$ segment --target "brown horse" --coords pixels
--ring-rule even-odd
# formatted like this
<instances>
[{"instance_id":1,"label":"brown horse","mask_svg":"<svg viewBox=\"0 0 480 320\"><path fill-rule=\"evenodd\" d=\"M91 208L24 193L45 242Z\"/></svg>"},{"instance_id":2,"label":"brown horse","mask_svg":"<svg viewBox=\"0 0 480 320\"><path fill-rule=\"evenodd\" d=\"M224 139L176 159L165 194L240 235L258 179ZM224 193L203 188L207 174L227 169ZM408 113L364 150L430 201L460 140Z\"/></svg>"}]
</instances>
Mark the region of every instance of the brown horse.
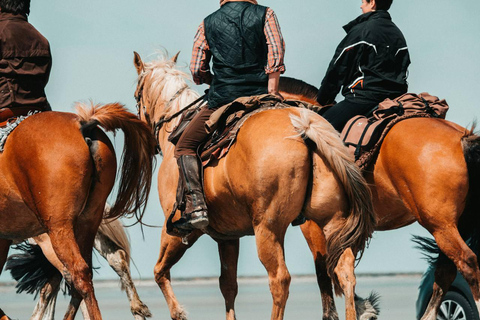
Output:
<instances>
[{"instance_id":1,"label":"brown horse","mask_svg":"<svg viewBox=\"0 0 480 320\"><path fill-rule=\"evenodd\" d=\"M236 277L236 267L238 255L238 239L245 235L255 235L259 257L268 273L270 288L273 298L272 319L282 319L287 298L290 278L284 259L284 236L288 226L301 212L321 226L326 238L328 255L327 265L338 292L345 293L347 319L355 319L353 271L356 253L361 253L373 229L374 220L369 189L359 171L347 154L337 132L323 119L309 110L296 108L287 108L259 112L248 119L239 131L236 142L225 157L205 168L204 183L209 212L210 227L202 231L211 235L218 243L222 263L221 290L225 298L227 319L235 319L233 303L237 292L236 279L232 286L231 279ZM160 120L167 118L197 98L198 94L189 88L185 81L188 76L175 68L176 57L144 63L136 52L134 61L138 74L138 84L136 92L140 115L153 127L158 129L158 141L163 157L158 176L160 201L165 214L171 212L175 202L178 177L178 169L173 155L174 147L167 139L177 119L161 124ZM203 232L198 230L187 237L188 245L183 244L181 238L168 235L164 226L162 234L160 256L154 271L155 279L166 298L172 319L186 319L171 289L169 270Z\"/></svg>"},{"instance_id":2,"label":"brown horse","mask_svg":"<svg viewBox=\"0 0 480 320\"><path fill-rule=\"evenodd\" d=\"M102 218L106 200L114 184L117 166L114 148L106 135L98 126L110 131L120 129L126 134L120 180L116 201L109 214L112 219L123 214L137 214L140 220L143 212L141 208L145 203L150 189L154 143L148 127L119 104L110 104L102 106L77 106L77 114L58 112L45 112L28 117L10 134L5 145L5 150L0 156L0 238L0 272L3 267L12 241L20 240L46 233L53 251L64 266L64 275L73 285L72 299L64 319L73 319L81 300L85 301L90 318L96 320L101 318L92 283L91 258L94 238ZM0 309L0 320L9 319Z\"/></svg>"},{"instance_id":3,"label":"brown horse","mask_svg":"<svg viewBox=\"0 0 480 320\"><path fill-rule=\"evenodd\" d=\"M478 308L480 305L480 272L476 256L461 237L468 238L478 230L480 216L477 212L480 198L479 178L480 150L480 137L473 134L473 130L466 129L446 120L431 118L413 118L397 123L387 135L381 148L374 166L364 172L364 176L371 185L374 207L377 219L376 230L390 230L403 227L417 221L433 235L442 253L450 259L438 264L435 274L434 293L422 319L434 320L441 302L455 276L457 268L469 284ZM325 269L326 240L321 227L314 221L308 221L301 228L313 254L316 266L317 278L321 292L324 311L324 319L339 319L336 314L330 278ZM295 99L309 101L314 100L317 92L316 88L298 80L287 78L280 81L280 93Z\"/></svg>"}]
</instances>

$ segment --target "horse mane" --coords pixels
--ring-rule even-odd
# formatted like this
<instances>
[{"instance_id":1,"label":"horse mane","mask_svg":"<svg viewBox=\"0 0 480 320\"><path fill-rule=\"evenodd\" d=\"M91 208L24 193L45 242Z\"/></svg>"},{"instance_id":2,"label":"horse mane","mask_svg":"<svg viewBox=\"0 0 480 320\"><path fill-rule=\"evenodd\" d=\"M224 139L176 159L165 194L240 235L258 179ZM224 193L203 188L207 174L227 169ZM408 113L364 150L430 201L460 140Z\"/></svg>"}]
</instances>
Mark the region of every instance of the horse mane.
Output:
<instances>
[{"instance_id":1,"label":"horse mane","mask_svg":"<svg viewBox=\"0 0 480 320\"><path fill-rule=\"evenodd\" d=\"M315 100L318 92L318 88L303 81L295 78L281 76L279 83L279 91L287 92L291 94L296 94L304 96L313 100Z\"/></svg>"},{"instance_id":2,"label":"horse mane","mask_svg":"<svg viewBox=\"0 0 480 320\"><path fill-rule=\"evenodd\" d=\"M191 77L184 72L176 68L176 63L167 57L167 53L160 53L159 58L149 62L144 62L144 71L139 74L138 79L139 86L143 86L143 93L148 105L148 113L151 119L159 120L158 119L167 117L179 110L184 106L198 98L199 94L188 86L187 81L191 81ZM181 88L185 88L169 106L165 107L164 106Z\"/></svg>"}]
</instances>

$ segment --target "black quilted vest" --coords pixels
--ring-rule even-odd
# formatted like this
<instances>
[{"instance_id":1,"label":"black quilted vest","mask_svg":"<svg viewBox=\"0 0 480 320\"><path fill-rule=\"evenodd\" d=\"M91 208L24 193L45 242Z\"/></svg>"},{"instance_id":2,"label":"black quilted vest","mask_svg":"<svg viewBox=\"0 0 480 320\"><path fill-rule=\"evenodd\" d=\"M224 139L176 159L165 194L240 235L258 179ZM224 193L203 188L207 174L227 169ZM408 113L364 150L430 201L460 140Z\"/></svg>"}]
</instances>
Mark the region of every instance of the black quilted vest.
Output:
<instances>
[{"instance_id":1,"label":"black quilted vest","mask_svg":"<svg viewBox=\"0 0 480 320\"><path fill-rule=\"evenodd\" d=\"M215 108L227 104L239 97L265 94L268 90L268 75L264 72L267 64L267 46L264 31L265 18L267 8L246 2L228 2L218 10L207 17L204 21L206 38L212 54L213 69L214 77L208 95L209 108Z\"/></svg>"}]
</instances>

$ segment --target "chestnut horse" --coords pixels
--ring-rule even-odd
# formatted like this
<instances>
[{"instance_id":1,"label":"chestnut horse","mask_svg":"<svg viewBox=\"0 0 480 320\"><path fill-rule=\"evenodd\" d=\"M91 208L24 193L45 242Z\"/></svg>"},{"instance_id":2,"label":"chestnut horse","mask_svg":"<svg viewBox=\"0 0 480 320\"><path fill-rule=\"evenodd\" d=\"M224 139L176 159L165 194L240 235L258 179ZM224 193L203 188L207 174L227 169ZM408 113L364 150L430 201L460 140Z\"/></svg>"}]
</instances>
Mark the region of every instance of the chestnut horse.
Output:
<instances>
[{"instance_id":1,"label":"chestnut horse","mask_svg":"<svg viewBox=\"0 0 480 320\"><path fill-rule=\"evenodd\" d=\"M455 277L457 268L469 284L478 308L480 305L480 272L476 256L463 240L471 236L479 228L480 216L477 211L479 207L480 193L479 183L480 155L480 137L473 134L473 130L468 130L454 123L445 120L433 118L411 118L395 125L387 135L380 149L375 165L364 172L365 177L371 186L374 207L377 219L375 230L390 230L400 228L416 221L433 235L442 253L451 260L438 264L435 274L434 293L422 319L434 320L439 306L451 283ZM325 257L326 253L326 240L321 227L311 220L300 227L313 254L324 308L324 319L338 319L335 309L330 278L326 271ZM299 80L284 77L280 82L280 90L284 97L314 102L318 89Z\"/></svg>"},{"instance_id":2,"label":"chestnut horse","mask_svg":"<svg viewBox=\"0 0 480 320\"><path fill-rule=\"evenodd\" d=\"M95 296L92 283L91 258L94 238L103 216L106 200L114 185L117 165L114 149L109 139L99 126L108 131L122 130L125 135L122 167L117 197L108 217L113 218L126 214L136 214L141 221L142 207L147 199L151 184L154 141L147 126L118 103L101 106L77 106L77 114L61 112L46 112L32 115L19 124L6 141L5 150L0 156L0 238L0 272L4 265L11 242L45 234L49 237L48 244L64 266L63 273L73 286L72 298L64 319L74 319L78 306L83 299L86 304L90 318L97 320L102 318ZM9 319L0 309L0 320Z\"/></svg>"},{"instance_id":3,"label":"chestnut horse","mask_svg":"<svg viewBox=\"0 0 480 320\"><path fill-rule=\"evenodd\" d=\"M284 260L284 236L288 226L301 212L321 226L326 238L328 255L327 267L338 291L345 293L347 320L355 319L353 272L356 254L361 253L373 229L374 220L369 189L358 168L351 160L336 131L322 118L309 110L297 108L287 108L263 111L251 116L240 129L235 143L226 156L205 168L204 184L209 213L210 226L206 229L196 231L187 236L188 245L183 243L181 238L167 234L165 224L162 231L160 255L154 270L155 278L167 301L172 319L186 319L185 315L172 291L169 270L182 256L187 249L205 232L218 242L222 268L220 280L220 287L225 299L227 319L235 319L234 302L237 293L236 272L240 236L255 235L259 257L267 271L273 302L271 319L282 319L291 279ZM144 64L136 52L134 61L138 74L138 83L135 95L138 102L140 116L153 127L158 129L158 143L163 155L158 177L158 185L161 205L165 214L169 214L174 206L178 179L178 169L174 155L174 146L167 138L179 119L168 121L169 117L191 102L198 98L198 94L186 85L188 76L175 68L176 56L170 60L162 59ZM168 120L162 125L160 119Z\"/></svg>"}]
</instances>

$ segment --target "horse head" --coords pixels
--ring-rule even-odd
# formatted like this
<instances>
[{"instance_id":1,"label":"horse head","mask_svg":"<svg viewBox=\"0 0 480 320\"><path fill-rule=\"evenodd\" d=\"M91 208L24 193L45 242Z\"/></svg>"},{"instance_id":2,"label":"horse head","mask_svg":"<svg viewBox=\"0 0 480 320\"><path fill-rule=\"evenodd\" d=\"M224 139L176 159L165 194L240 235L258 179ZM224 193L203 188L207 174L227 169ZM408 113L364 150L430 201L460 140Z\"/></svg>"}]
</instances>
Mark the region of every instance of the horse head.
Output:
<instances>
[{"instance_id":1,"label":"horse head","mask_svg":"<svg viewBox=\"0 0 480 320\"><path fill-rule=\"evenodd\" d=\"M149 62L144 62L138 53L134 51L134 65L138 73L137 86L135 92L135 98L137 102L137 109L139 118L144 122L148 123L157 139L161 150L162 148L162 142L168 135L163 133L168 132L169 134L177 124L179 119L177 116L181 107L195 100L199 97L198 93L190 88L186 82L190 80L190 76L176 67L179 52L170 59L166 53L161 53L159 59Z\"/></svg>"},{"instance_id":2,"label":"horse head","mask_svg":"<svg viewBox=\"0 0 480 320\"><path fill-rule=\"evenodd\" d=\"M166 58L166 54L162 54L160 59L150 62L144 62L138 53L134 51L134 63L138 76L137 87L135 93L135 98L137 102L137 107L140 119L152 126L158 120L166 117L172 112L179 108L171 102L172 97L179 91L187 88L186 80L189 76L176 68L176 63L178 58L179 52L170 59Z\"/></svg>"}]
</instances>

